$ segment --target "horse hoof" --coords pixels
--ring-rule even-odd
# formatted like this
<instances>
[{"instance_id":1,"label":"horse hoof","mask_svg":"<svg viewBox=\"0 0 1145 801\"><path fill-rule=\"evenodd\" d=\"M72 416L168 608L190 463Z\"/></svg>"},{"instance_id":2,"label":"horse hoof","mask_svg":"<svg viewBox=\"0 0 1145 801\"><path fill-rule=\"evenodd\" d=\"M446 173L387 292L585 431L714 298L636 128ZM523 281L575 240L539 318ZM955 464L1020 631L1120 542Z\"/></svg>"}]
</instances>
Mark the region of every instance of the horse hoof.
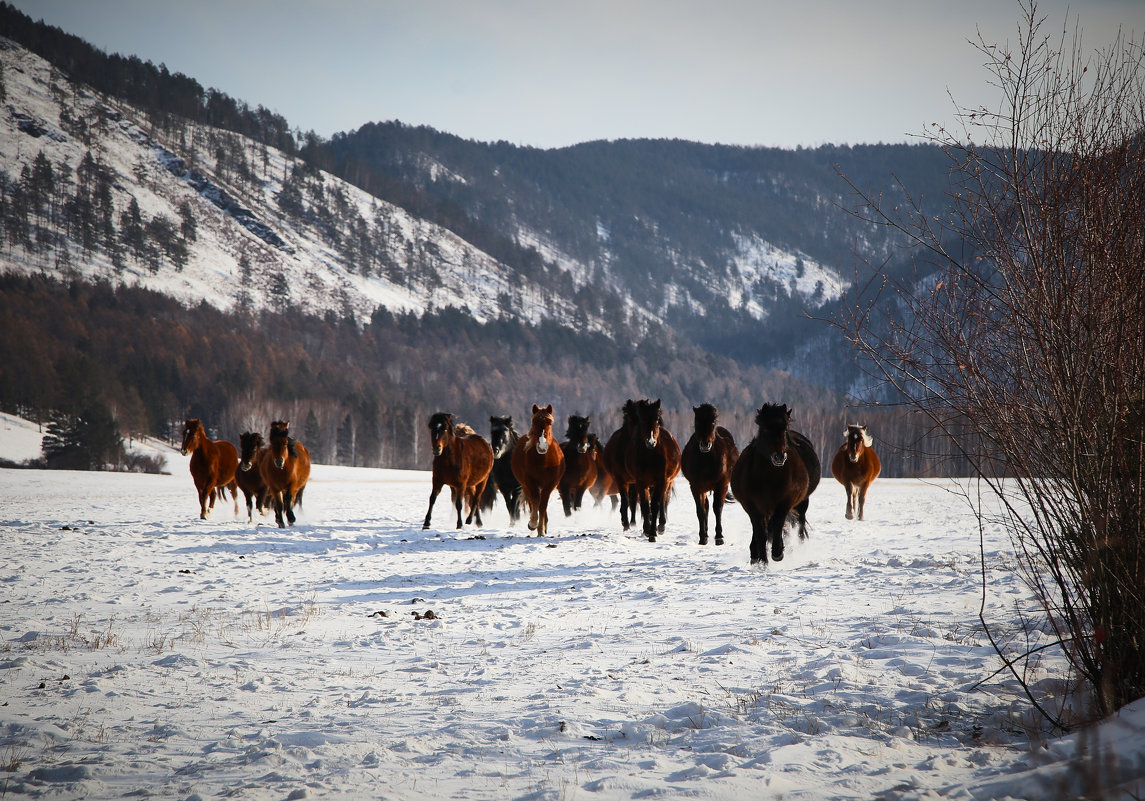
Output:
<instances>
[{"instance_id":1,"label":"horse hoof","mask_svg":"<svg viewBox=\"0 0 1145 801\"><path fill-rule=\"evenodd\" d=\"M852 520L855 516L851 513L849 512L847 513L846 514L846 519L848 520Z\"/></svg>"},{"instance_id":2,"label":"horse hoof","mask_svg":"<svg viewBox=\"0 0 1145 801\"><path fill-rule=\"evenodd\" d=\"M699 544L702 545L707 545L708 543L708 538L705 536L699 538Z\"/></svg>"},{"instance_id":3,"label":"horse hoof","mask_svg":"<svg viewBox=\"0 0 1145 801\"><path fill-rule=\"evenodd\" d=\"M715 539L715 545L719 546L724 544L724 538L721 536L717 536Z\"/></svg>"}]
</instances>

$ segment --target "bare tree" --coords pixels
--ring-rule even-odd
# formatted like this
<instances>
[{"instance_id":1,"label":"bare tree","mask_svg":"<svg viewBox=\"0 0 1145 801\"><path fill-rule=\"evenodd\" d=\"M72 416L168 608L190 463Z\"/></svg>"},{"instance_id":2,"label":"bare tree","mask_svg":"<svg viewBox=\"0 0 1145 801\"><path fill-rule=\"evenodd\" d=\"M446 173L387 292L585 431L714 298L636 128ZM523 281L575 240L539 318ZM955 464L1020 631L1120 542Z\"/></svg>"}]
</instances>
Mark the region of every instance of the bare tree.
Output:
<instances>
[{"instance_id":1,"label":"bare tree","mask_svg":"<svg viewBox=\"0 0 1145 801\"><path fill-rule=\"evenodd\" d=\"M880 278L864 302L854 304L840 323L885 380L938 430L950 435L996 501L1018 555L1018 568L1034 591L1064 653L1088 689L1094 713L1104 715L1145 694L1145 531L1142 520L1145 411L1145 42L1119 38L1109 50L1086 54L1078 27L1049 36L1034 0L1024 3L1015 45L976 44L1001 98L998 108L959 109L960 131L935 127L925 136L951 156L949 210L939 214L912 201L893 209L866 195L865 215L904 234L920 269L909 279ZM1059 727L1068 723L1062 709L1047 709L1024 680L1024 658L1003 643L985 617L986 567L983 563L983 622L996 648L1035 706Z\"/></svg>"}]
</instances>

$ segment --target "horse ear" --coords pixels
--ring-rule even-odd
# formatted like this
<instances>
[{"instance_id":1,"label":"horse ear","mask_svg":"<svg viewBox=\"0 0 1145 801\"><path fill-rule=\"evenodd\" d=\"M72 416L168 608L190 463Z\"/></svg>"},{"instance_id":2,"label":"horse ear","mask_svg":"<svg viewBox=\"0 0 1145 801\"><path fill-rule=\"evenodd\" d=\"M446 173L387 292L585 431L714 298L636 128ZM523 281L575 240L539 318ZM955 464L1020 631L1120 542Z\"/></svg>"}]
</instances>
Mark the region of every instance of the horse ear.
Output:
<instances>
[{"instance_id":1,"label":"horse ear","mask_svg":"<svg viewBox=\"0 0 1145 801\"><path fill-rule=\"evenodd\" d=\"M532 406L532 414L536 414L537 413L541 410L539 406L538 405L534 403Z\"/></svg>"},{"instance_id":2,"label":"horse ear","mask_svg":"<svg viewBox=\"0 0 1145 801\"><path fill-rule=\"evenodd\" d=\"M550 402L545 408L546 409L542 410L549 414L553 414L553 406Z\"/></svg>"}]
</instances>

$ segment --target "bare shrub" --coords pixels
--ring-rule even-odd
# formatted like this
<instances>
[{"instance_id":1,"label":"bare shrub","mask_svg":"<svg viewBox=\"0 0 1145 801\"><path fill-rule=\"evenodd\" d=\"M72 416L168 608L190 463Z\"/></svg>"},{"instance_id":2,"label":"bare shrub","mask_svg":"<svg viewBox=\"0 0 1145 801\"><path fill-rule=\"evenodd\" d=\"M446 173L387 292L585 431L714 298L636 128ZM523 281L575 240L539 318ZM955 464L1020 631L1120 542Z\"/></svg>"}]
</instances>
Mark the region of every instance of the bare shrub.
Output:
<instances>
[{"instance_id":1,"label":"bare shrub","mask_svg":"<svg viewBox=\"0 0 1145 801\"><path fill-rule=\"evenodd\" d=\"M1145 43L1120 38L1108 51L1085 55L1077 29L1050 37L1035 2L1027 3L1014 45L976 44L1001 98L998 109L960 109L961 131L933 128L926 138L941 145L951 160L950 211L937 216L914 202L892 210L867 194L864 214L905 234L919 271L897 280L886 275L840 322L859 350L911 408L952 439L1004 509L1003 517L1018 554L1019 569L1038 597L1049 625L1091 694L1095 713L1104 715L1145 694L1145 531L1141 522L1145 425ZM1019 681L1021 656L1008 655L992 636L999 653ZM1038 708L1059 726L1066 723L1062 712Z\"/></svg>"}]
</instances>

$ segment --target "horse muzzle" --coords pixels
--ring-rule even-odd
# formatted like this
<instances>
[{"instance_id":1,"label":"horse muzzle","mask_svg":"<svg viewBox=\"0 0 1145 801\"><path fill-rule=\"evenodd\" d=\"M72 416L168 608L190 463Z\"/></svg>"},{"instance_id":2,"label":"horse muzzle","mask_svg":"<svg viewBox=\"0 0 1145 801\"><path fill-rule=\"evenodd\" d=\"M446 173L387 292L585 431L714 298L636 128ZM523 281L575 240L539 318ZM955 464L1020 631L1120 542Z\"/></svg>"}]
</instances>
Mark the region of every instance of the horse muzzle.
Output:
<instances>
[{"instance_id":1,"label":"horse muzzle","mask_svg":"<svg viewBox=\"0 0 1145 801\"><path fill-rule=\"evenodd\" d=\"M189 452L189 451L186 447L182 447L180 450L181 455L183 456L187 456Z\"/></svg>"},{"instance_id":2,"label":"horse muzzle","mask_svg":"<svg viewBox=\"0 0 1145 801\"><path fill-rule=\"evenodd\" d=\"M586 454L589 450L589 443L585 442L581 442L576 446L576 450L578 454Z\"/></svg>"},{"instance_id":3,"label":"horse muzzle","mask_svg":"<svg viewBox=\"0 0 1145 801\"><path fill-rule=\"evenodd\" d=\"M713 441L707 440L701 440L698 445L698 448L701 453L708 453L712 451L713 445Z\"/></svg>"},{"instance_id":4,"label":"horse muzzle","mask_svg":"<svg viewBox=\"0 0 1145 801\"><path fill-rule=\"evenodd\" d=\"M644 441L646 448L651 449L649 450L656 448L658 441L658 437L650 437Z\"/></svg>"},{"instance_id":5,"label":"horse muzzle","mask_svg":"<svg viewBox=\"0 0 1145 801\"><path fill-rule=\"evenodd\" d=\"M440 456L443 451L443 445L436 443L432 447L432 451L435 456Z\"/></svg>"},{"instance_id":6,"label":"horse muzzle","mask_svg":"<svg viewBox=\"0 0 1145 801\"><path fill-rule=\"evenodd\" d=\"M848 453L847 457L850 463L855 464L859 461L860 454L856 452L852 453Z\"/></svg>"},{"instance_id":7,"label":"horse muzzle","mask_svg":"<svg viewBox=\"0 0 1145 801\"><path fill-rule=\"evenodd\" d=\"M251 470L253 466L252 462L248 461L241 462L240 468L243 472L247 472Z\"/></svg>"},{"instance_id":8,"label":"horse muzzle","mask_svg":"<svg viewBox=\"0 0 1145 801\"><path fill-rule=\"evenodd\" d=\"M277 469L283 469L285 465L285 458L279 459L273 459L274 464Z\"/></svg>"},{"instance_id":9,"label":"horse muzzle","mask_svg":"<svg viewBox=\"0 0 1145 801\"><path fill-rule=\"evenodd\" d=\"M547 439L543 438L538 438L536 446L537 453L542 455L547 454L549 447L549 443Z\"/></svg>"},{"instance_id":10,"label":"horse muzzle","mask_svg":"<svg viewBox=\"0 0 1145 801\"><path fill-rule=\"evenodd\" d=\"M785 466L789 455L785 452L773 452L770 458L772 465L778 468Z\"/></svg>"}]
</instances>

